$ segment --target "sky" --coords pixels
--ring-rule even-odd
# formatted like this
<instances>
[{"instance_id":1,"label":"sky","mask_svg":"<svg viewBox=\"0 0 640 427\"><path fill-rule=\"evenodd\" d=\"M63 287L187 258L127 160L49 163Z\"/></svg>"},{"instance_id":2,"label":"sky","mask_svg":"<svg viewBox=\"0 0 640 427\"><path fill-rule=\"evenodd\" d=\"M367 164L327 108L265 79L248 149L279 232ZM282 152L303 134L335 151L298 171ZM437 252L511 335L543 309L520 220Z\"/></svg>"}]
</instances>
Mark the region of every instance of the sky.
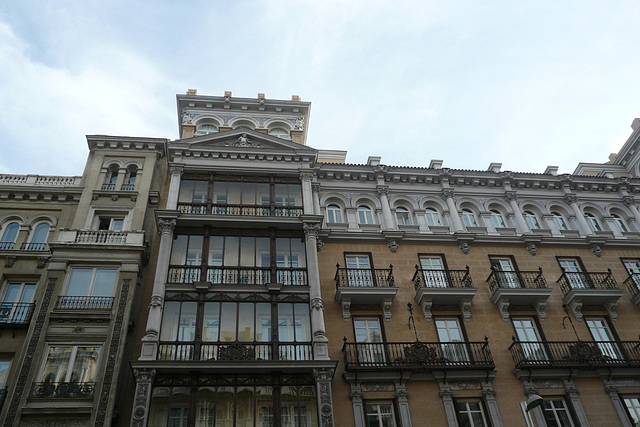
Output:
<instances>
[{"instance_id":1,"label":"sky","mask_svg":"<svg viewBox=\"0 0 640 427\"><path fill-rule=\"evenodd\" d=\"M381 156L383 165L428 166L432 158L444 160L444 167L485 170L491 162L503 163L502 170L543 172L548 165L560 166L559 173L572 173L579 162L607 162L609 154L619 150L631 133L630 123L640 115L640 55L636 54L640 35L640 1L553 0L519 1L424 0L218 1L25 0L0 2L0 174L81 175L88 152L85 135L100 134L178 139L178 124L175 95L193 87L201 95L223 95L225 89L240 97L256 97L259 92L271 99L290 99L294 93L312 104L307 143L314 148L348 150L348 163L365 163L368 156Z\"/></svg>"}]
</instances>

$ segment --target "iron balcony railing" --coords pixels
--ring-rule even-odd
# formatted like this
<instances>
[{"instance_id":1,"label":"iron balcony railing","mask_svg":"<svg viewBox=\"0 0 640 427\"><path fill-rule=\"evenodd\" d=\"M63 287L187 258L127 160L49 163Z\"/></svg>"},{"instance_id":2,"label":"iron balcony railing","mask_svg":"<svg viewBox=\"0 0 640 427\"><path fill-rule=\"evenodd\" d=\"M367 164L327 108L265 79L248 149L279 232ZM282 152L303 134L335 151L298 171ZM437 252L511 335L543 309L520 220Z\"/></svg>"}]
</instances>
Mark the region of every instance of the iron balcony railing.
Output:
<instances>
[{"instance_id":1,"label":"iron balcony railing","mask_svg":"<svg viewBox=\"0 0 640 427\"><path fill-rule=\"evenodd\" d=\"M287 286L304 286L308 285L307 274L307 268L261 267L219 267L197 266L171 265L169 268L167 283L186 283L207 282L216 285L264 285L272 283L278 283Z\"/></svg>"},{"instance_id":2,"label":"iron balcony railing","mask_svg":"<svg viewBox=\"0 0 640 427\"><path fill-rule=\"evenodd\" d=\"M313 348L310 342L299 343L255 342L208 342L189 341L185 342L159 342L158 360L187 361L304 361L313 360Z\"/></svg>"},{"instance_id":3,"label":"iron balcony railing","mask_svg":"<svg viewBox=\"0 0 640 427\"><path fill-rule=\"evenodd\" d=\"M514 337L514 341L509 348L516 368L581 367L597 366L604 367L640 367L640 341L601 341L597 342L575 341L553 342L544 341L534 342L516 341Z\"/></svg>"},{"instance_id":4,"label":"iron balcony railing","mask_svg":"<svg viewBox=\"0 0 640 427\"><path fill-rule=\"evenodd\" d=\"M388 269L379 269L367 268L363 269L345 268L341 268L339 264L336 264L336 273L334 279L336 282L336 287L391 287L395 286L395 281L393 273L393 267L391 264Z\"/></svg>"},{"instance_id":5,"label":"iron balcony railing","mask_svg":"<svg viewBox=\"0 0 640 427\"><path fill-rule=\"evenodd\" d=\"M303 211L303 206L285 206L272 204L268 205L238 204L224 204L202 203L188 203L180 202L178 205L178 211L185 214L204 215L241 216L276 217L298 217L302 215Z\"/></svg>"},{"instance_id":6,"label":"iron balcony railing","mask_svg":"<svg viewBox=\"0 0 640 427\"><path fill-rule=\"evenodd\" d=\"M409 369L418 370L464 369L477 368L494 368L495 366L487 339L483 342L452 342L448 343L434 342L371 343L349 343L345 341L343 345L344 364L346 370Z\"/></svg>"},{"instance_id":7,"label":"iron balcony railing","mask_svg":"<svg viewBox=\"0 0 640 427\"><path fill-rule=\"evenodd\" d=\"M632 296L633 297L637 296L640 291L640 273L632 273L634 274L630 274L628 278L622 283L627 286L628 289Z\"/></svg>"},{"instance_id":8,"label":"iron balcony railing","mask_svg":"<svg viewBox=\"0 0 640 427\"><path fill-rule=\"evenodd\" d=\"M11 250L14 248L15 244L14 242L0 242L0 250Z\"/></svg>"},{"instance_id":9,"label":"iron balcony railing","mask_svg":"<svg viewBox=\"0 0 640 427\"><path fill-rule=\"evenodd\" d=\"M20 246L22 250L31 251L43 251L47 250L47 244L45 243L35 243L31 242L33 243L24 243Z\"/></svg>"},{"instance_id":10,"label":"iron balcony railing","mask_svg":"<svg viewBox=\"0 0 640 427\"><path fill-rule=\"evenodd\" d=\"M423 287L430 288L472 288L473 284L471 279L469 267L467 265L465 270L452 270L444 269L440 270L422 269L415 265L416 271L412 279L416 291Z\"/></svg>"},{"instance_id":11,"label":"iron balcony railing","mask_svg":"<svg viewBox=\"0 0 640 427\"><path fill-rule=\"evenodd\" d=\"M580 272L567 272L563 270L563 274L557 281L561 286L564 295L567 295L571 290L590 289L600 289L604 290L613 289L619 289L616 281L612 274L611 268L606 272L598 272L594 273Z\"/></svg>"},{"instance_id":12,"label":"iron balcony railing","mask_svg":"<svg viewBox=\"0 0 640 427\"><path fill-rule=\"evenodd\" d=\"M94 394L96 382L48 382L43 382L33 383L30 393L30 397L35 398L92 398Z\"/></svg>"},{"instance_id":13,"label":"iron balcony railing","mask_svg":"<svg viewBox=\"0 0 640 427\"><path fill-rule=\"evenodd\" d=\"M538 271L500 271L492 267L492 272L486 280L493 294L500 288L507 289L546 289L547 287L546 280L540 267Z\"/></svg>"},{"instance_id":14,"label":"iron balcony railing","mask_svg":"<svg viewBox=\"0 0 640 427\"><path fill-rule=\"evenodd\" d=\"M57 308L66 309L98 309L103 310L112 308L114 297L94 296L59 296L57 302Z\"/></svg>"},{"instance_id":15,"label":"iron balcony railing","mask_svg":"<svg viewBox=\"0 0 640 427\"><path fill-rule=\"evenodd\" d=\"M18 303L0 302L0 326L5 325L17 326L18 325L28 325L35 309L35 303Z\"/></svg>"}]
</instances>

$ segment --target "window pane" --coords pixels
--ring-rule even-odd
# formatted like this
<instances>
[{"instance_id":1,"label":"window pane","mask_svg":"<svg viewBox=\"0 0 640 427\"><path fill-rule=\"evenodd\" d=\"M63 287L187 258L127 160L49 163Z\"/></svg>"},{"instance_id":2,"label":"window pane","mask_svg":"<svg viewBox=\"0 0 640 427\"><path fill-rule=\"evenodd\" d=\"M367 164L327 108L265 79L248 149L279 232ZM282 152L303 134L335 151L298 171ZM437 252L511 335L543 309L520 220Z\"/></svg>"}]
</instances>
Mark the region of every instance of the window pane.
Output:
<instances>
[{"instance_id":1,"label":"window pane","mask_svg":"<svg viewBox=\"0 0 640 427\"><path fill-rule=\"evenodd\" d=\"M193 203L207 203L208 181L195 181L195 186L193 196Z\"/></svg>"},{"instance_id":2,"label":"window pane","mask_svg":"<svg viewBox=\"0 0 640 427\"><path fill-rule=\"evenodd\" d=\"M13 222L6 226L4 233L3 232L2 242L6 242L11 243L15 242L19 230L19 226L17 222Z\"/></svg>"},{"instance_id":3,"label":"window pane","mask_svg":"<svg viewBox=\"0 0 640 427\"><path fill-rule=\"evenodd\" d=\"M180 302L173 301L165 302L163 313L162 325L160 337L160 341L175 341L177 337L180 309Z\"/></svg>"},{"instance_id":4,"label":"window pane","mask_svg":"<svg viewBox=\"0 0 640 427\"><path fill-rule=\"evenodd\" d=\"M248 266L252 267L255 266L255 238L251 237L242 237L241 240L241 251L240 266Z\"/></svg>"},{"instance_id":5,"label":"window pane","mask_svg":"<svg viewBox=\"0 0 640 427\"><path fill-rule=\"evenodd\" d=\"M304 241L301 239L291 239L291 253L292 267L297 267L302 268L306 267L306 257Z\"/></svg>"},{"instance_id":6,"label":"window pane","mask_svg":"<svg viewBox=\"0 0 640 427\"><path fill-rule=\"evenodd\" d=\"M178 201L184 203L191 203L193 200L193 193L194 181L190 180L182 180L180 184L179 197Z\"/></svg>"},{"instance_id":7,"label":"window pane","mask_svg":"<svg viewBox=\"0 0 640 427\"><path fill-rule=\"evenodd\" d=\"M310 318L309 305L304 303L296 303L295 306L295 331L296 341L300 342L311 341Z\"/></svg>"},{"instance_id":8,"label":"window pane","mask_svg":"<svg viewBox=\"0 0 640 427\"><path fill-rule=\"evenodd\" d=\"M72 372L69 381L72 382L92 382L95 380L100 346L92 346L90 347L78 347L77 350Z\"/></svg>"},{"instance_id":9,"label":"window pane","mask_svg":"<svg viewBox=\"0 0 640 427\"><path fill-rule=\"evenodd\" d=\"M225 237L224 262L224 266L238 266L238 260L239 238L237 237Z\"/></svg>"},{"instance_id":10,"label":"window pane","mask_svg":"<svg viewBox=\"0 0 640 427\"><path fill-rule=\"evenodd\" d=\"M270 238L256 238L256 266L265 267L270 267L270 257L271 259L270 250Z\"/></svg>"},{"instance_id":11,"label":"window pane","mask_svg":"<svg viewBox=\"0 0 640 427\"><path fill-rule=\"evenodd\" d=\"M269 184L265 183L258 183L257 186L257 203L255 204L264 205L269 205L270 203Z\"/></svg>"},{"instance_id":12,"label":"window pane","mask_svg":"<svg viewBox=\"0 0 640 427\"><path fill-rule=\"evenodd\" d=\"M198 400L196 414L196 427L207 427L215 425L216 401L216 392L215 387L199 387L197 396Z\"/></svg>"},{"instance_id":13,"label":"window pane","mask_svg":"<svg viewBox=\"0 0 640 427\"><path fill-rule=\"evenodd\" d=\"M66 294L70 296L87 296L88 294L92 276L93 272L93 269L79 268L73 268L71 274Z\"/></svg>"},{"instance_id":14,"label":"window pane","mask_svg":"<svg viewBox=\"0 0 640 427\"><path fill-rule=\"evenodd\" d=\"M223 248L224 238L221 236L211 236L209 241L208 266L221 266L223 259Z\"/></svg>"},{"instance_id":15,"label":"window pane","mask_svg":"<svg viewBox=\"0 0 640 427\"><path fill-rule=\"evenodd\" d=\"M221 331L220 336L220 341L236 341L236 317L237 307L236 303L222 303L221 319L221 323L220 327Z\"/></svg>"},{"instance_id":16,"label":"window pane","mask_svg":"<svg viewBox=\"0 0 640 427\"><path fill-rule=\"evenodd\" d=\"M288 184L289 196L288 204L291 206L300 206L302 205L302 201L301 186L297 184Z\"/></svg>"},{"instance_id":17,"label":"window pane","mask_svg":"<svg viewBox=\"0 0 640 427\"><path fill-rule=\"evenodd\" d=\"M173 244L170 263L173 265L184 265L186 261L186 251L188 236L184 235L180 235L174 240Z\"/></svg>"},{"instance_id":18,"label":"window pane","mask_svg":"<svg viewBox=\"0 0 640 427\"><path fill-rule=\"evenodd\" d=\"M9 369L11 365L11 360L6 358L4 355L0 360L0 388L4 388L6 385L9 372Z\"/></svg>"},{"instance_id":19,"label":"window pane","mask_svg":"<svg viewBox=\"0 0 640 427\"><path fill-rule=\"evenodd\" d=\"M217 397L218 401L216 409L216 426L228 427L232 427L235 410L234 389L233 387L218 387Z\"/></svg>"},{"instance_id":20,"label":"window pane","mask_svg":"<svg viewBox=\"0 0 640 427\"><path fill-rule=\"evenodd\" d=\"M284 206L288 205L287 201L288 199L288 188L287 184L275 184L275 197L274 204L280 206Z\"/></svg>"},{"instance_id":21,"label":"window pane","mask_svg":"<svg viewBox=\"0 0 640 427\"><path fill-rule=\"evenodd\" d=\"M42 378L42 382L65 382L73 350L73 347L69 346L63 347L62 345L58 347L50 347L49 350Z\"/></svg>"},{"instance_id":22,"label":"window pane","mask_svg":"<svg viewBox=\"0 0 640 427\"><path fill-rule=\"evenodd\" d=\"M277 238L276 241L276 257L277 267L282 267L286 268L290 267L294 267L291 262L290 253L290 239L282 238Z\"/></svg>"},{"instance_id":23,"label":"window pane","mask_svg":"<svg viewBox=\"0 0 640 427\"><path fill-rule=\"evenodd\" d=\"M188 248L187 259L187 265L201 265L202 261L202 254L203 236L190 236Z\"/></svg>"},{"instance_id":24,"label":"window pane","mask_svg":"<svg viewBox=\"0 0 640 427\"><path fill-rule=\"evenodd\" d=\"M238 341L247 342L253 341L254 337L254 303L239 303L238 330Z\"/></svg>"},{"instance_id":25,"label":"window pane","mask_svg":"<svg viewBox=\"0 0 640 427\"><path fill-rule=\"evenodd\" d=\"M242 183L242 204L248 205L252 205L256 204L256 183L250 183L244 182L246 183Z\"/></svg>"},{"instance_id":26,"label":"window pane","mask_svg":"<svg viewBox=\"0 0 640 427\"><path fill-rule=\"evenodd\" d=\"M102 296L109 297L113 296L117 270L113 269L98 269L96 272L94 285L92 291L92 296Z\"/></svg>"},{"instance_id":27,"label":"window pane","mask_svg":"<svg viewBox=\"0 0 640 427\"><path fill-rule=\"evenodd\" d=\"M197 308L197 302L182 302L182 308L180 318L180 324L178 336L178 341L193 341L195 338L196 314Z\"/></svg>"},{"instance_id":28,"label":"window pane","mask_svg":"<svg viewBox=\"0 0 640 427\"><path fill-rule=\"evenodd\" d=\"M238 403L236 409L236 427L241 426L253 426L254 412L255 405L254 400L254 392L253 387L237 387L237 401Z\"/></svg>"},{"instance_id":29,"label":"window pane","mask_svg":"<svg viewBox=\"0 0 640 427\"><path fill-rule=\"evenodd\" d=\"M237 182L228 182L227 185L227 194L228 204L236 204L236 205L241 203L241 183Z\"/></svg>"},{"instance_id":30,"label":"window pane","mask_svg":"<svg viewBox=\"0 0 640 427\"><path fill-rule=\"evenodd\" d=\"M203 341L218 341L219 337L220 319L220 303L216 302L207 302L204 307L203 326Z\"/></svg>"},{"instance_id":31,"label":"window pane","mask_svg":"<svg viewBox=\"0 0 640 427\"><path fill-rule=\"evenodd\" d=\"M268 303L257 303L255 309L256 307L256 341L261 342L271 342L271 305Z\"/></svg>"},{"instance_id":32,"label":"window pane","mask_svg":"<svg viewBox=\"0 0 640 427\"><path fill-rule=\"evenodd\" d=\"M278 306L278 326L279 342L292 342L295 340L293 328L293 305L286 303L279 303Z\"/></svg>"},{"instance_id":33,"label":"window pane","mask_svg":"<svg viewBox=\"0 0 640 427\"><path fill-rule=\"evenodd\" d=\"M45 243L48 235L49 231L50 228L48 224L39 224L36 228L36 229L31 240L31 243Z\"/></svg>"},{"instance_id":34,"label":"window pane","mask_svg":"<svg viewBox=\"0 0 640 427\"><path fill-rule=\"evenodd\" d=\"M213 185L213 203L218 204L224 204L228 203L227 198L227 183L225 182L216 181Z\"/></svg>"}]
</instances>

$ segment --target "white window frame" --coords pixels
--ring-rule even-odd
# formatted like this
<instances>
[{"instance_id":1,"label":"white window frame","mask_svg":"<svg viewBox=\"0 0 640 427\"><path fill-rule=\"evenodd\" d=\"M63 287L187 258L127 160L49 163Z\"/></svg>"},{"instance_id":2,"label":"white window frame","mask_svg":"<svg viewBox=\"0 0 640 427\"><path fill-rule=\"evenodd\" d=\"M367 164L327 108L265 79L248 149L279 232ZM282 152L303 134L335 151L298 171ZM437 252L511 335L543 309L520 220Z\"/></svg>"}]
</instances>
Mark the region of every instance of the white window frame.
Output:
<instances>
[{"instance_id":1,"label":"white window frame","mask_svg":"<svg viewBox=\"0 0 640 427\"><path fill-rule=\"evenodd\" d=\"M629 417L629 421L637 425L640 423L640 396L625 396L621 396Z\"/></svg>"},{"instance_id":2,"label":"white window frame","mask_svg":"<svg viewBox=\"0 0 640 427\"><path fill-rule=\"evenodd\" d=\"M444 257L440 255L420 255L419 258L420 268L421 268L425 287L445 288L448 287L449 282L445 265Z\"/></svg>"},{"instance_id":3,"label":"white window frame","mask_svg":"<svg viewBox=\"0 0 640 427\"><path fill-rule=\"evenodd\" d=\"M553 217L555 223L559 231L562 231L569 230L569 228L565 218L564 215L556 211L550 212Z\"/></svg>"},{"instance_id":4,"label":"white window frame","mask_svg":"<svg viewBox=\"0 0 640 427\"><path fill-rule=\"evenodd\" d=\"M285 140L289 140L290 142L291 138L290 131L282 127L275 127L269 129L268 132L269 135Z\"/></svg>"},{"instance_id":5,"label":"white window frame","mask_svg":"<svg viewBox=\"0 0 640 427\"><path fill-rule=\"evenodd\" d=\"M465 418L468 422L469 427L488 427L487 415L485 412L484 403L481 398L476 399L470 398L472 399L464 399L456 400L456 411L459 418ZM477 426L472 416L474 414L480 414L482 419L482 424L478 425ZM477 403L479 408L480 409L473 409L468 405L471 403ZM465 406L464 409L460 408L462 404Z\"/></svg>"},{"instance_id":6,"label":"white window frame","mask_svg":"<svg viewBox=\"0 0 640 427\"><path fill-rule=\"evenodd\" d=\"M127 231L131 229L131 225L133 213L131 209L127 208L120 208L96 206L91 206L88 213L85 225L85 230L98 230L100 221L100 217L108 217L118 219L123 219L122 231Z\"/></svg>"},{"instance_id":7,"label":"white window frame","mask_svg":"<svg viewBox=\"0 0 640 427\"><path fill-rule=\"evenodd\" d=\"M580 261L576 258L559 258L558 262L566 276L572 288L581 289L586 289L590 287L584 275Z\"/></svg>"},{"instance_id":8,"label":"white window frame","mask_svg":"<svg viewBox=\"0 0 640 427\"><path fill-rule=\"evenodd\" d=\"M602 353L602 355L609 359L618 360L622 360L622 354L619 346L615 343L616 337L613 329L605 317L587 317L585 322L593 339L597 344L597 346Z\"/></svg>"},{"instance_id":9,"label":"white window frame","mask_svg":"<svg viewBox=\"0 0 640 427\"><path fill-rule=\"evenodd\" d=\"M357 214L358 224L367 225L374 224L373 214L373 210L369 206L365 205L359 205L357 208Z\"/></svg>"},{"instance_id":10,"label":"white window frame","mask_svg":"<svg viewBox=\"0 0 640 427\"><path fill-rule=\"evenodd\" d=\"M206 135L219 132L219 128L216 124L210 123L206 122L208 123L202 123L197 125L195 135L197 136ZM210 129L209 127L213 128L214 129ZM207 127L206 129L204 128Z\"/></svg>"},{"instance_id":11,"label":"white window frame","mask_svg":"<svg viewBox=\"0 0 640 427\"><path fill-rule=\"evenodd\" d=\"M528 210L527 210L523 212L523 215L530 229L534 230L537 229L541 229L540 221L539 220L535 212Z\"/></svg>"},{"instance_id":12,"label":"white window frame","mask_svg":"<svg viewBox=\"0 0 640 427\"><path fill-rule=\"evenodd\" d=\"M603 230L597 218L593 213L587 212L584 215L586 221L593 232L597 232Z\"/></svg>"},{"instance_id":13,"label":"white window frame","mask_svg":"<svg viewBox=\"0 0 640 427\"><path fill-rule=\"evenodd\" d=\"M435 326L442 353L444 357L455 362L462 362L469 361L469 356L463 328L458 317L441 317L435 319L434 326ZM456 331L459 336L459 340L452 336L452 331ZM453 326L451 322L456 323Z\"/></svg>"},{"instance_id":14,"label":"white window frame","mask_svg":"<svg viewBox=\"0 0 640 427\"><path fill-rule=\"evenodd\" d=\"M615 214L612 214L613 219L616 226L621 233L629 232L629 228L626 223L624 219L619 215L614 213Z\"/></svg>"},{"instance_id":15,"label":"white window frame","mask_svg":"<svg viewBox=\"0 0 640 427\"><path fill-rule=\"evenodd\" d=\"M548 357L542 341L543 341L536 321L534 317L515 317L511 318L512 324L526 360L539 361L547 361Z\"/></svg>"},{"instance_id":16,"label":"white window frame","mask_svg":"<svg viewBox=\"0 0 640 427\"><path fill-rule=\"evenodd\" d=\"M559 399L544 399L544 403L542 407L545 420L547 413L552 413L554 419L556 423L559 427L575 427L572 415L564 398ZM569 426L563 424L557 413L565 412L569 421ZM550 405L550 408L545 408L547 401ZM561 403L561 406L556 404Z\"/></svg>"},{"instance_id":17,"label":"white window frame","mask_svg":"<svg viewBox=\"0 0 640 427\"><path fill-rule=\"evenodd\" d=\"M365 423L367 427L397 427L394 403L391 401L365 401L363 411L364 409ZM382 405L390 407L390 411L383 412L381 408ZM369 423L369 416L375 417L377 422ZM387 423L390 419L391 423ZM374 412L368 412L370 411L376 411Z\"/></svg>"},{"instance_id":18,"label":"white window frame","mask_svg":"<svg viewBox=\"0 0 640 427\"><path fill-rule=\"evenodd\" d=\"M501 212L495 209L491 209L490 212L491 221L494 226L496 229L501 228L505 228L507 227L505 219Z\"/></svg>"},{"instance_id":19,"label":"white window frame","mask_svg":"<svg viewBox=\"0 0 640 427\"><path fill-rule=\"evenodd\" d=\"M407 208L402 206L398 206L397 208L396 206L396 218L398 225L412 225L411 214L410 210Z\"/></svg>"},{"instance_id":20,"label":"white window frame","mask_svg":"<svg viewBox=\"0 0 640 427\"><path fill-rule=\"evenodd\" d=\"M343 223L342 216L342 209L338 204L332 203L327 206L326 210L327 216L327 222L330 223Z\"/></svg>"},{"instance_id":21,"label":"white window frame","mask_svg":"<svg viewBox=\"0 0 640 427\"><path fill-rule=\"evenodd\" d=\"M14 221L8 221L3 225L2 230L2 236L0 239L0 249L11 249L16 242L18 238L20 233L21 223L17 221L13 220ZM17 224L17 229L14 238L11 240L9 240L7 235L8 227L13 224ZM11 245L11 248L7 247Z\"/></svg>"},{"instance_id":22,"label":"white window frame","mask_svg":"<svg viewBox=\"0 0 640 427\"><path fill-rule=\"evenodd\" d=\"M28 243L32 243L36 244L39 243L46 244L50 233L52 229L52 225L47 221L41 221L36 224L33 228L33 232L29 235ZM36 236L36 232L37 232L39 227L44 226L44 225L48 226L48 229L46 234L44 238L41 242L37 241L33 241Z\"/></svg>"},{"instance_id":23,"label":"white window frame","mask_svg":"<svg viewBox=\"0 0 640 427\"><path fill-rule=\"evenodd\" d=\"M428 227L429 226L441 226L442 224L442 220L441 222L439 211L436 209L431 207L427 207L426 209L425 207L425 215Z\"/></svg>"},{"instance_id":24,"label":"white window frame","mask_svg":"<svg viewBox=\"0 0 640 427\"><path fill-rule=\"evenodd\" d=\"M508 256L490 256L490 262L492 266L498 272L508 274L501 274L496 277L500 285L505 285L499 287L512 288L520 288L522 287L520 282L514 260Z\"/></svg>"},{"instance_id":25,"label":"white window frame","mask_svg":"<svg viewBox=\"0 0 640 427\"><path fill-rule=\"evenodd\" d=\"M465 226L468 227L477 227L478 223L475 215L473 211L467 208L463 208L462 210L461 208L461 214L462 220Z\"/></svg>"}]
</instances>

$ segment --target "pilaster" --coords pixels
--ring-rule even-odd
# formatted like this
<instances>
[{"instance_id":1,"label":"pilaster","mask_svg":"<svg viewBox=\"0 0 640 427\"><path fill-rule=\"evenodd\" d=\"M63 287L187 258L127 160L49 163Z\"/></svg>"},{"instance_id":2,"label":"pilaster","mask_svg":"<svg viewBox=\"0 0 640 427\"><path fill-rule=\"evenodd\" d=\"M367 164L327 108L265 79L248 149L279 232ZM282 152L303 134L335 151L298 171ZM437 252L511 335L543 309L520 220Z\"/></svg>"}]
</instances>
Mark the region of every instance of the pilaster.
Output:
<instances>
[{"instance_id":1,"label":"pilaster","mask_svg":"<svg viewBox=\"0 0 640 427\"><path fill-rule=\"evenodd\" d=\"M152 386L156 373L155 369L138 368L134 368L133 372L136 380L136 386L131 424L131 427L146 427L147 425L148 414L152 390Z\"/></svg>"}]
</instances>

